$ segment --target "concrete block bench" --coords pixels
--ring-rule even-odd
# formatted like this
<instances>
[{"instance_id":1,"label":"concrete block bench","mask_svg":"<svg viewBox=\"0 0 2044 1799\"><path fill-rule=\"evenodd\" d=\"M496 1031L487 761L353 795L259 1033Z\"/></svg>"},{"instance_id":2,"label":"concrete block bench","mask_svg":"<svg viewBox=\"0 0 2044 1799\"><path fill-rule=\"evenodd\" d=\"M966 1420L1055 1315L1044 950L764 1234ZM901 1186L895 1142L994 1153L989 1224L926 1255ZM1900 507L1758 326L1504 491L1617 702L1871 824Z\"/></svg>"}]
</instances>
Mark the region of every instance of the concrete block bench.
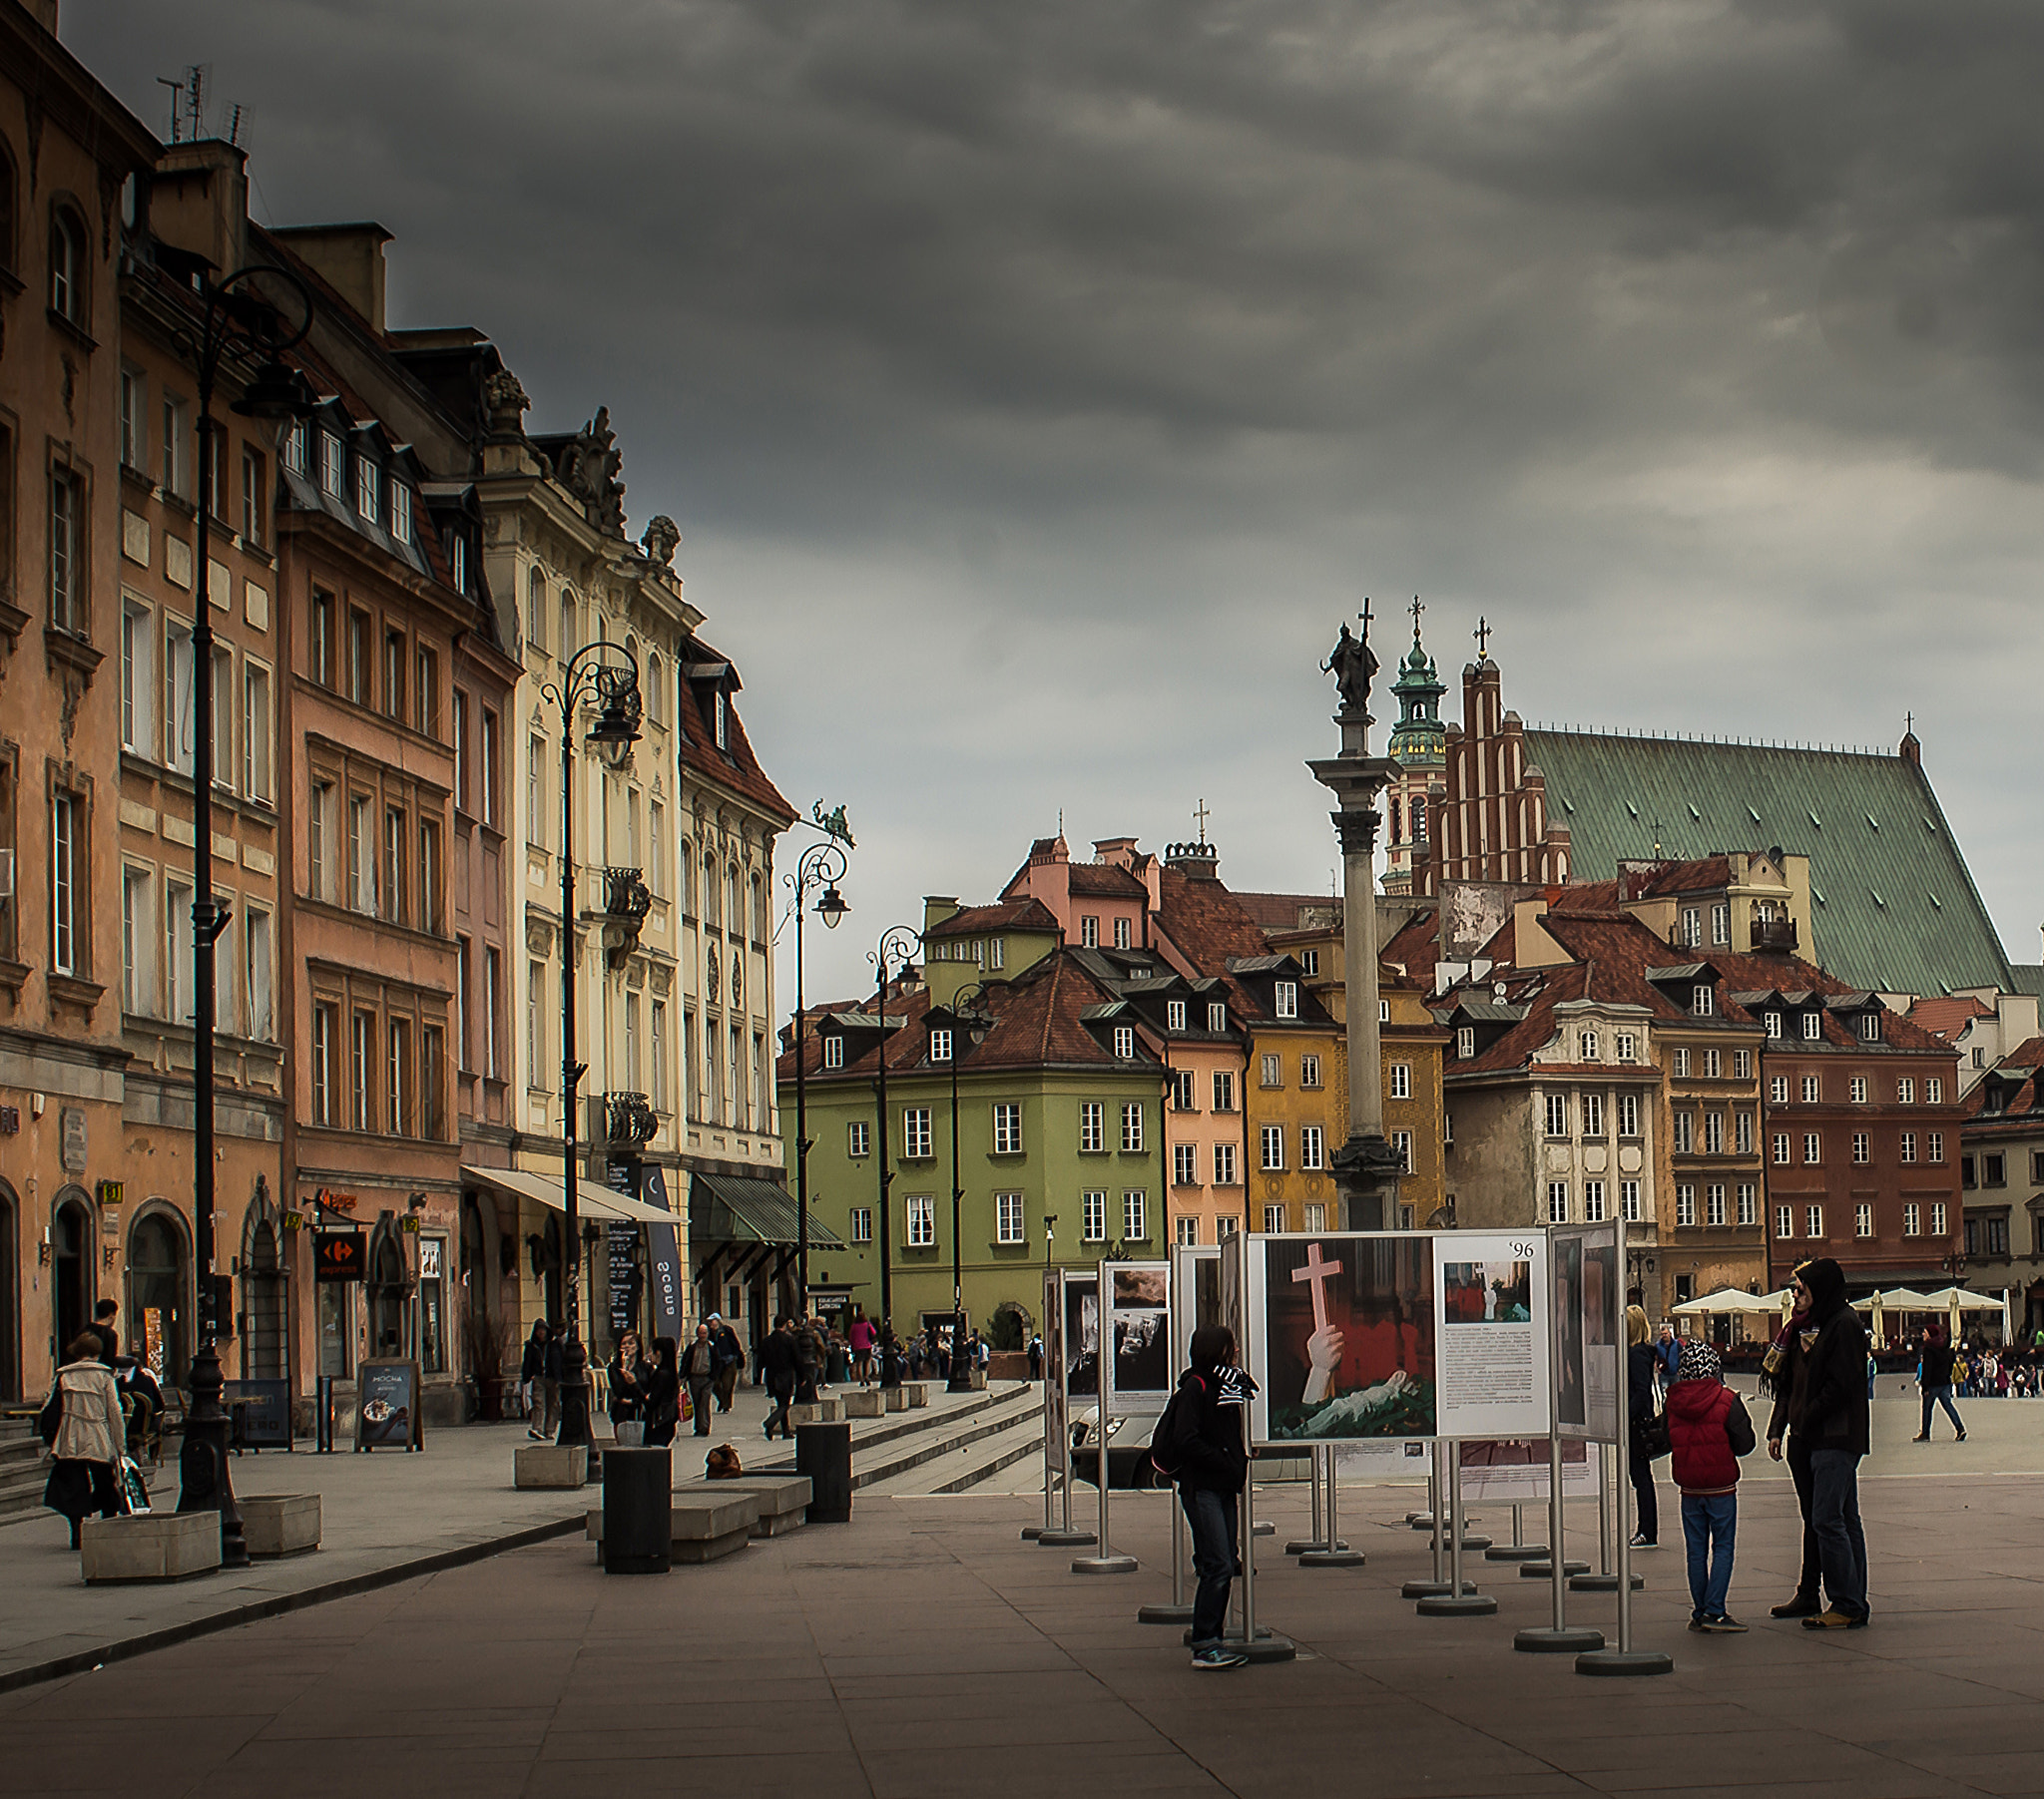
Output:
<instances>
[{"instance_id":1,"label":"concrete block bench","mask_svg":"<svg viewBox=\"0 0 2044 1799\"><path fill-rule=\"evenodd\" d=\"M318 1494L247 1497L239 1500L248 1552L252 1558L278 1558L316 1551L320 1545L322 1522L321 1498Z\"/></svg>"},{"instance_id":2,"label":"concrete block bench","mask_svg":"<svg viewBox=\"0 0 2044 1799\"><path fill-rule=\"evenodd\" d=\"M676 1490L678 1495L714 1498L725 1493L742 1492L758 1500L760 1516L752 1528L752 1535L763 1538L776 1537L799 1529L806 1521L806 1512L812 1498L812 1483L806 1476L743 1475L731 1480L693 1482Z\"/></svg>"},{"instance_id":3,"label":"concrete block bench","mask_svg":"<svg viewBox=\"0 0 2044 1799\"><path fill-rule=\"evenodd\" d=\"M885 1408L885 1389L874 1387L845 1392L842 1401L842 1415L844 1419L865 1418L876 1418L883 1415Z\"/></svg>"},{"instance_id":4,"label":"concrete block bench","mask_svg":"<svg viewBox=\"0 0 2044 1799\"><path fill-rule=\"evenodd\" d=\"M908 1409L909 1401L906 1385L880 1390L883 1398L885 1413L901 1413Z\"/></svg>"},{"instance_id":5,"label":"concrete block bench","mask_svg":"<svg viewBox=\"0 0 2044 1799\"><path fill-rule=\"evenodd\" d=\"M901 1390L907 1395L906 1404L909 1409L926 1408L929 1404L931 1383L924 1381L911 1381L902 1383Z\"/></svg>"},{"instance_id":6,"label":"concrete block bench","mask_svg":"<svg viewBox=\"0 0 2044 1799\"><path fill-rule=\"evenodd\" d=\"M219 1569L222 1563L221 1520L217 1510L85 1519L81 1531L82 1575L88 1584L177 1580Z\"/></svg>"},{"instance_id":7,"label":"concrete block bench","mask_svg":"<svg viewBox=\"0 0 2044 1799\"><path fill-rule=\"evenodd\" d=\"M823 1397L810 1404L798 1404L790 1406L790 1419L794 1424L826 1422L836 1422L840 1414L840 1400L834 1397Z\"/></svg>"},{"instance_id":8,"label":"concrete block bench","mask_svg":"<svg viewBox=\"0 0 2044 1799\"><path fill-rule=\"evenodd\" d=\"M671 1514L671 1549L674 1563L708 1563L744 1548L761 1516L761 1501L751 1490L724 1492L738 1484L720 1482L675 1493ZM601 1507L586 1514L585 1537L596 1546L599 1565L603 1556L604 1517Z\"/></svg>"},{"instance_id":9,"label":"concrete block bench","mask_svg":"<svg viewBox=\"0 0 2044 1799\"><path fill-rule=\"evenodd\" d=\"M522 1490L579 1489L588 1484L588 1450L582 1446L563 1447L550 1444L532 1444L515 1449L515 1488Z\"/></svg>"}]
</instances>

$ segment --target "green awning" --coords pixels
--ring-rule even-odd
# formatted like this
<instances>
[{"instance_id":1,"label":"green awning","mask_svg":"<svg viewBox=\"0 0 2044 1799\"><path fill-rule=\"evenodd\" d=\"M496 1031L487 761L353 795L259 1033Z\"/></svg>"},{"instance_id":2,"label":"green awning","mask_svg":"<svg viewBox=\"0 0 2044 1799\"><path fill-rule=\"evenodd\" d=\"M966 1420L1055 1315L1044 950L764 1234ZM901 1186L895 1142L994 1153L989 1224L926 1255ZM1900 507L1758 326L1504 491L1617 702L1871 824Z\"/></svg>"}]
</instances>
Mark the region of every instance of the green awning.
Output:
<instances>
[{"instance_id":1,"label":"green awning","mask_svg":"<svg viewBox=\"0 0 2044 1799\"><path fill-rule=\"evenodd\" d=\"M730 1242L793 1245L797 1237L797 1209L795 1200L780 1182L758 1177L723 1175L697 1171L692 1178L689 1213L691 1239L693 1243ZM812 1205L806 1218L810 1248L845 1248L843 1240L821 1221Z\"/></svg>"}]
</instances>

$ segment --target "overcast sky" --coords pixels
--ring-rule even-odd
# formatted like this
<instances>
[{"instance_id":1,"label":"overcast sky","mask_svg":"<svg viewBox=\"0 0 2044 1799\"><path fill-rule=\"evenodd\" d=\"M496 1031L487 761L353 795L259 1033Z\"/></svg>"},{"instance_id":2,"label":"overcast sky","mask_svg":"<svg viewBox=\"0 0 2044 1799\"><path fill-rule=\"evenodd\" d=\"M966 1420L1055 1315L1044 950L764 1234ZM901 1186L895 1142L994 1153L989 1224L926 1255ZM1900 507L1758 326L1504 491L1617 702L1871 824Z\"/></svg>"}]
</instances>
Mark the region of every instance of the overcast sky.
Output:
<instances>
[{"instance_id":1,"label":"overcast sky","mask_svg":"<svg viewBox=\"0 0 2044 1799\"><path fill-rule=\"evenodd\" d=\"M1452 694L1479 614L1525 719L1892 746L1913 709L1928 769L2013 958L2036 960L2044 899L2038 727L2044 395L2044 14L2031 4L1344 3L1279 0L64 0L63 38L159 132L169 129L164 75L211 63L214 130L243 105L260 218L275 225L371 217L390 228L392 322L482 326L534 396L530 429L570 429L607 403L621 436L632 526L672 513L688 592L743 673L752 738L790 801L844 803L859 839L844 930L810 937L812 998L861 986L872 939L932 891L989 899L1039 833L1179 839L1203 796L1233 885L1325 891L1335 857L1325 798L1300 763L1335 746L1320 656L1365 593L1394 621L1415 592Z\"/></svg>"}]
</instances>

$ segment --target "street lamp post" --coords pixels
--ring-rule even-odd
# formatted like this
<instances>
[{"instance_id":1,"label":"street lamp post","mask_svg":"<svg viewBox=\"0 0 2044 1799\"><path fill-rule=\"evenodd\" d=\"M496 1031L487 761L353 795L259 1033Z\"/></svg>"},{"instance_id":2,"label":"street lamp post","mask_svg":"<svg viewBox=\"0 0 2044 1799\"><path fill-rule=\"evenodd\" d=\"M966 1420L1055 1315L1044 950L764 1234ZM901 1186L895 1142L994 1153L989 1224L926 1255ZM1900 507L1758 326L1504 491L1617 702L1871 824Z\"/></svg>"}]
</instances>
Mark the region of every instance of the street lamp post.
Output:
<instances>
[{"instance_id":1,"label":"street lamp post","mask_svg":"<svg viewBox=\"0 0 2044 1799\"><path fill-rule=\"evenodd\" d=\"M582 1258L577 1166L577 1113L579 1085L588 1065L576 1061L575 958L575 865L572 839L575 713L582 702L593 699L599 711L587 738L612 769L623 768L638 737L642 706L636 664L621 646L599 640L569 657L560 681L543 684L541 691L561 715L561 966L564 1233L567 1248L560 1420L555 1441L564 1446L591 1444L586 1351L579 1332L579 1295Z\"/></svg>"},{"instance_id":2,"label":"street lamp post","mask_svg":"<svg viewBox=\"0 0 2044 1799\"><path fill-rule=\"evenodd\" d=\"M216 900L212 883L214 755L213 634L210 595L210 523L215 507L216 425L210 408L221 365L230 353L265 358L230 409L244 417L279 423L310 414L316 401L304 377L279 359L310 330L314 310L309 292L291 271L268 264L249 265L215 282L206 258L159 245L158 263L189 283L205 304L201 324L174 334L195 362L199 400L199 501L196 525L196 615L193 631L194 772L194 1223L198 1297L198 1338L188 1377L192 1394L181 1458L179 1512L217 1510L221 1516L223 1566L245 1568L250 1561L228 1465L229 1419L221 1404L223 1381L218 1352L219 1297L215 1274L215 1040L217 1016L217 944L233 913ZM302 310L302 323L290 331L277 310L253 284L256 275L269 276L293 289Z\"/></svg>"},{"instance_id":3,"label":"street lamp post","mask_svg":"<svg viewBox=\"0 0 2044 1799\"><path fill-rule=\"evenodd\" d=\"M908 925L895 925L883 932L870 956L876 967L876 998L879 1042L876 1082L876 1107L878 1173L878 1234L882 1326L891 1327L891 1242L888 1202L892 1177L886 1086L887 1063L885 1006L888 984L897 975L911 979L915 972L913 956L921 946L921 934ZM887 1362L883 1357L883 1385Z\"/></svg>"},{"instance_id":4,"label":"street lamp post","mask_svg":"<svg viewBox=\"0 0 2044 1799\"><path fill-rule=\"evenodd\" d=\"M793 893L796 995L794 1049L796 1099L797 1272L800 1311L808 1314L806 1157L811 1145L806 1133L804 1046L805 1004L803 981L803 916L807 894L819 885L823 890L814 908L828 929L835 929L849 909L836 884L846 873L846 858L836 838L805 848L794 872L783 879Z\"/></svg>"},{"instance_id":5,"label":"street lamp post","mask_svg":"<svg viewBox=\"0 0 2044 1799\"><path fill-rule=\"evenodd\" d=\"M989 984L975 981L959 989L946 1008L951 1019L950 1057L950 1120L952 1178L951 1232L953 1243L954 1304L947 1392L970 1392L972 1385L967 1362L965 1317L962 1300L961 1180L959 1126L959 1064L962 1058L961 1036L969 1036L974 1044L983 1041L993 1021L982 1009Z\"/></svg>"}]
</instances>

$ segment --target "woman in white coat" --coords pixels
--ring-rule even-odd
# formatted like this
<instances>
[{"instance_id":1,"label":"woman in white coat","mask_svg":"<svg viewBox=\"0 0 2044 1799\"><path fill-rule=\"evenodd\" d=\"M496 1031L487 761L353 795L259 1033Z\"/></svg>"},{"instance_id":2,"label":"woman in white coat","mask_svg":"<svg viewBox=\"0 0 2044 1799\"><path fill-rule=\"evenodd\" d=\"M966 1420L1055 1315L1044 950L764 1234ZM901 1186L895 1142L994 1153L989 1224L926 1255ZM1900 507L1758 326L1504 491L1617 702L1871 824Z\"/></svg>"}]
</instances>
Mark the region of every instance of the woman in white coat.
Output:
<instances>
[{"instance_id":1,"label":"woman in white coat","mask_svg":"<svg viewBox=\"0 0 2044 1799\"><path fill-rule=\"evenodd\" d=\"M82 1519L95 1510L103 1517L118 1517L123 1511L119 1472L125 1437L124 1413L114 1374L99 1358L101 1343L89 1333L75 1340L66 1352L69 1359L58 1371L51 1398L62 1407L52 1448L53 1464L43 1504L71 1521L71 1548L78 1549Z\"/></svg>"}]
</instances>

